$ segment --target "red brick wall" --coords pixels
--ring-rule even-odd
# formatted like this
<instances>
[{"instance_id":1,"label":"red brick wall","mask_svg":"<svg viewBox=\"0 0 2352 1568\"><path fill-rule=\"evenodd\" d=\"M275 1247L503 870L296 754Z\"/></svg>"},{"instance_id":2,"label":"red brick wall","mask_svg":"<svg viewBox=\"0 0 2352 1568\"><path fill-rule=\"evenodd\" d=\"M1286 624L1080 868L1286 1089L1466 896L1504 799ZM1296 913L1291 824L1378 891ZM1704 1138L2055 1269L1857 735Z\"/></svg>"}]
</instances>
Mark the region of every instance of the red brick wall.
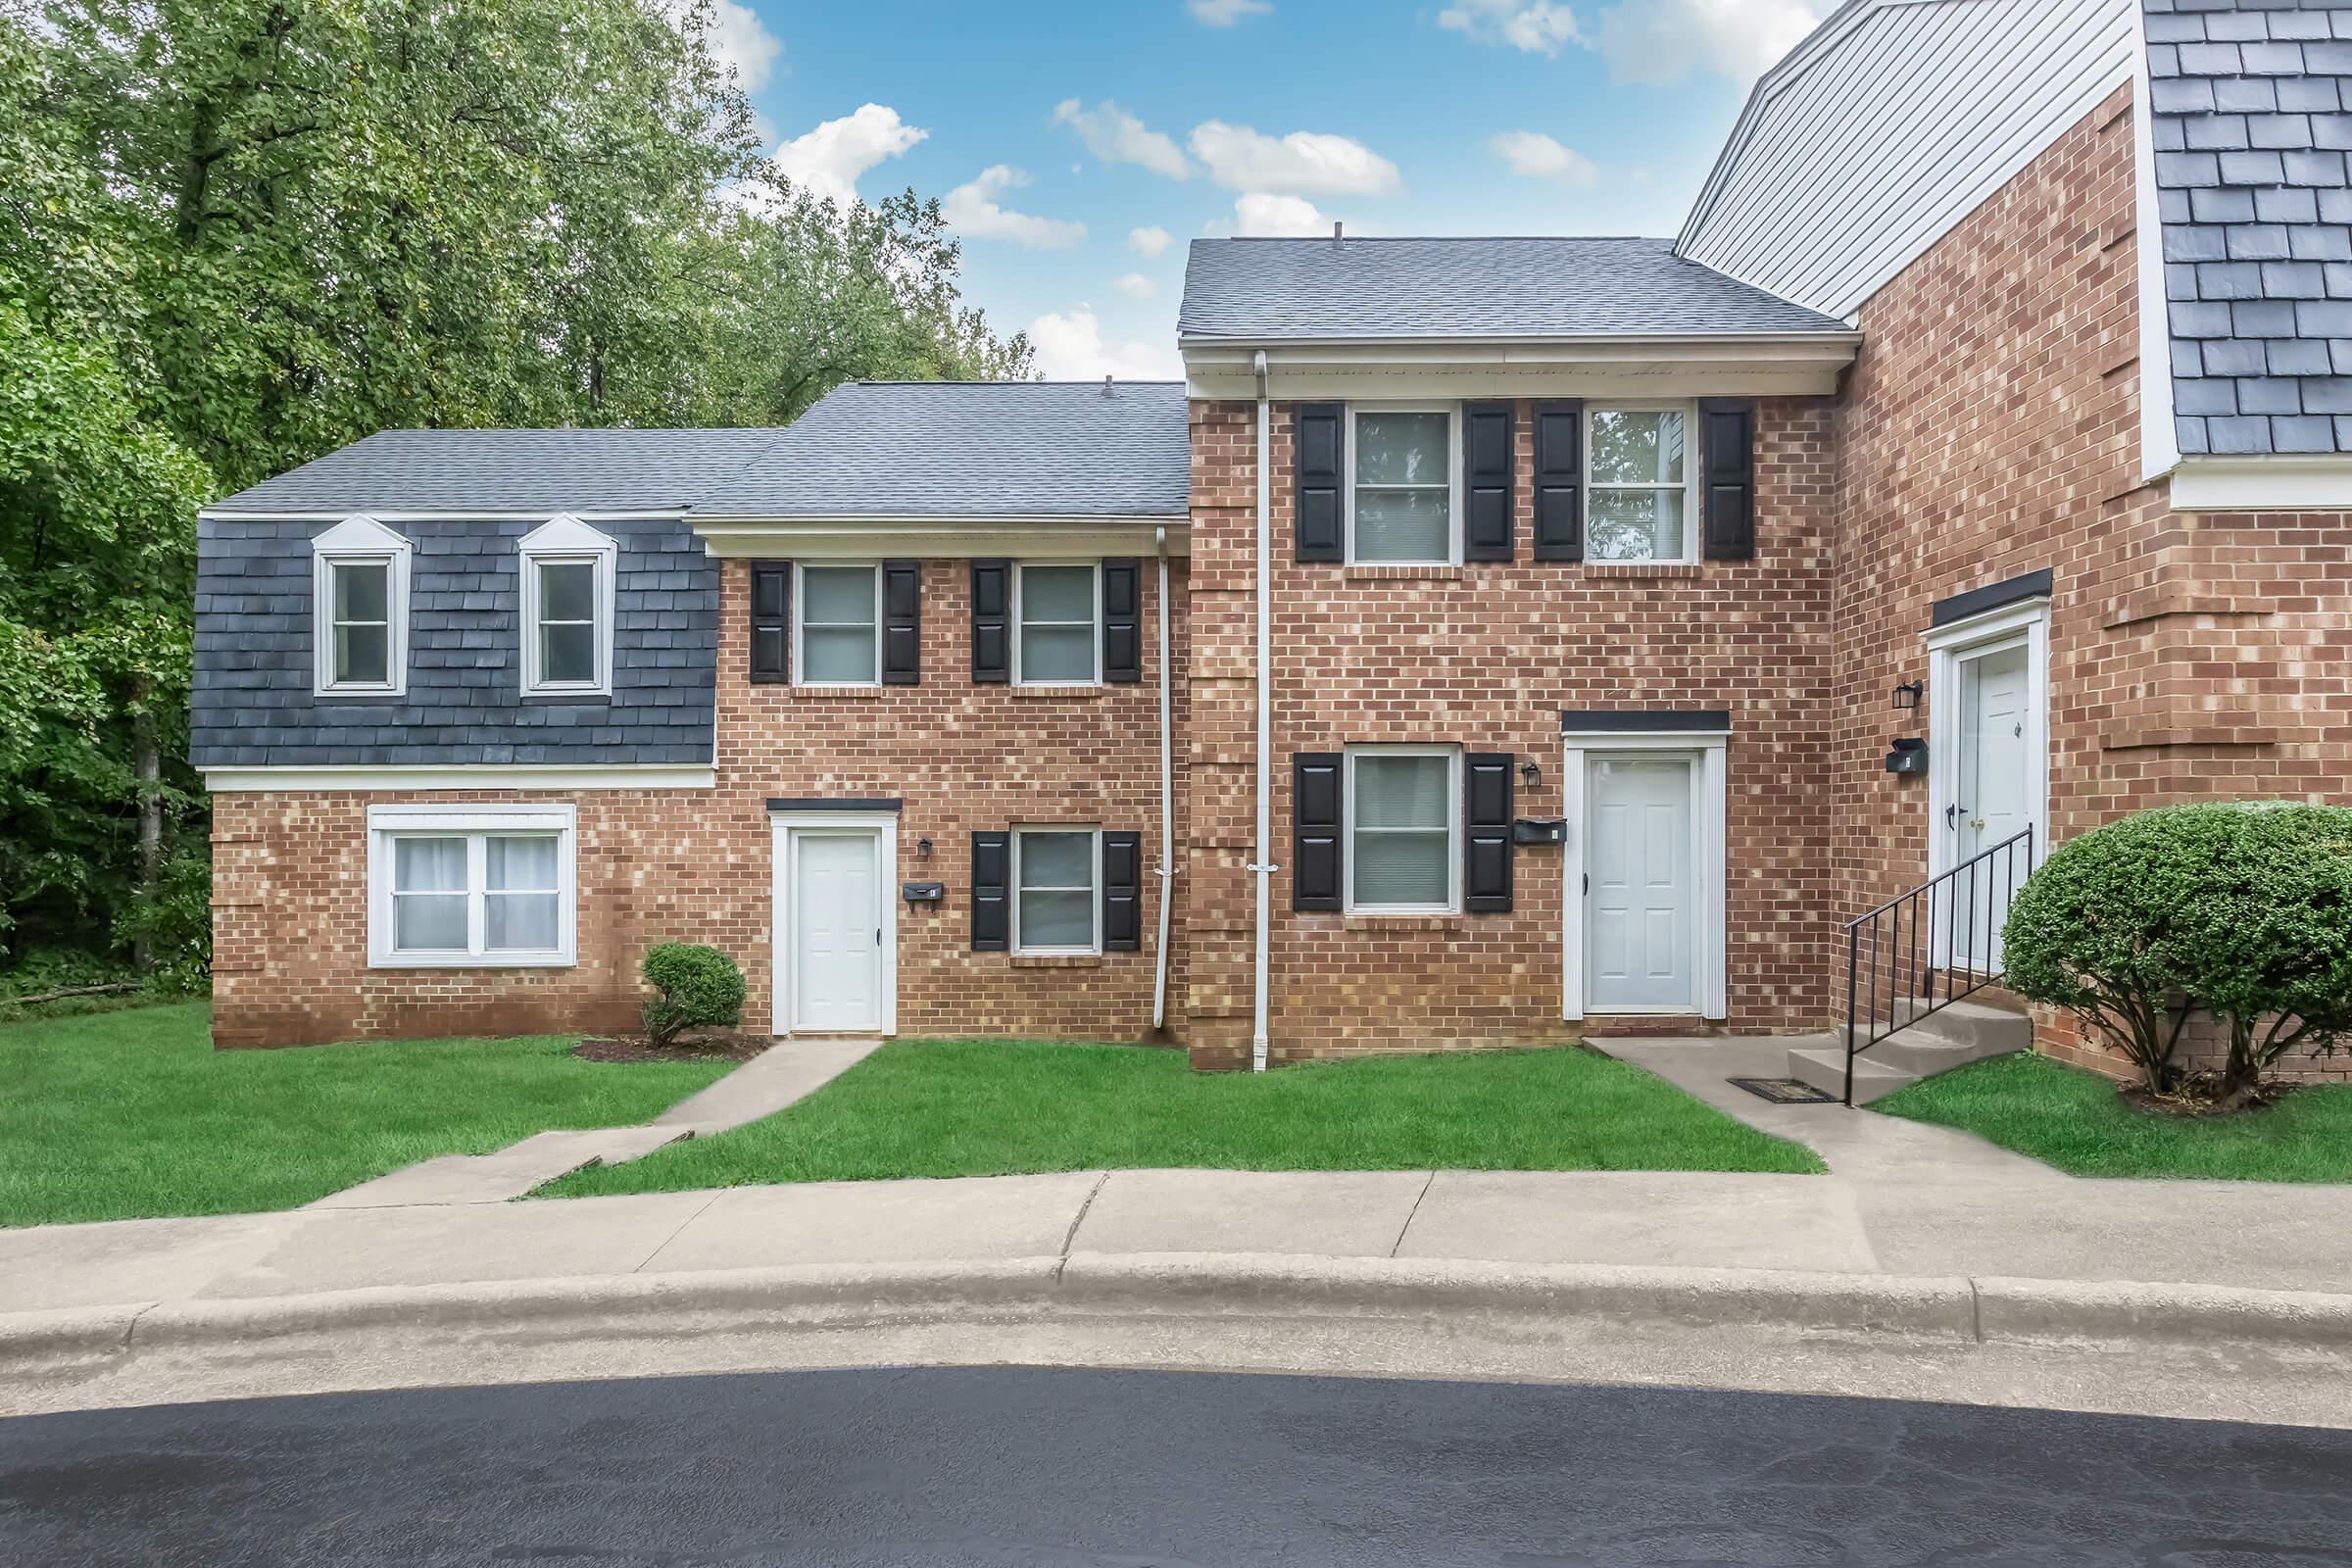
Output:
<instances>
[{"instance_id":1,"label":"red brick wall","mask_svg":"<svg viewBox=\"0 0 2352 1568\"><path fill-rule=\"evenodd\" d=\"M2168 487L2139 482L2136 244L2130 91L2121 88L1861 308L1864 344L1840 401L1831 791L1838 901L1852 913L1925 879L1930 827L1927 782L1877 770L1890 736L1927 734L1934 690L1916 715L1889 710L1892 684L1928 674L1921 641L1934 600L2047 566L2056 573L2050 627L2050 829L2058 843L2131 810L2185 800L2276 797L2341 801L2352 753L2352 520L2343 515L2180 514L2168 509ZM2041 1019L2040 1043L2059 1054L2113 1067L2063 1020Z\"/></svg>"},{"instance_id":2,"label":"red brick wall","mask_svg":"<svg viewBox=\"0 0 2352 1568\"><path fill-rule=\"evenodd\" d=\"M1562 1021L1562 851L1520 847L1510 914L1392 917L1292 912L1290 756L1376 742L1452 743L1537 761L1544 782L1515 802L1521 815L1559 813L1563 709L1723 708L1731 710L1727 967L1730 1027L1749 1032L1816 1027L1824 1013L1827 818L1819 796L1822 745L1807 716L1819 712L1829 677L1831 411L1826 400L1768 399L1759 410L1757 555L1754 561L1644 566L1532 562L1533 438L1525 403L1516 421L1518 561L1437 569L1301 564L1293 560L1291 407L1276 406L1272 457L1274 850L1269 1037L1274 1059L1557 1040L1583 1031ZM1253 636L1254 405L1195 405L1192 1010L1196 1063L1224 1067L1245 1060L1250 1034L1254 729Z\"/></svg>"},{"instance_id":3,"label":"red brick wall","mask_svg":"<svg viewBox=\"0 0 2352 1568\"><path fill-rule=\"evenodd\" d=\"M922 684L845 695L747 681L747 564L724 564L719 653L717 787L712 791L224 794L216 798L216 1039L222 1045L276 1045L355 1038L627 1028L640 1002L635 969L647 946L673 939L712 943L735 956L750 983L746 1027L764 1030L771 1015L770 797L901 797L900 862L886 872L885 896L896 899L901 880L944 880L944 904L899 906L899 1032L1146 1040L1150 1035L1158 885L1157 588L1150 562L1144 573L1145 682L1073 692L974 685L970 677L967 562L924 564ZM568 969L370 969L367 962L366 809L369 803L570 800L578 807L578 966ZM1145 836L1146 907L1143 950L1073 960L970 952L969 833L1052 821L1137 830ZM1178 836L1184 832L1185 616L1172 620ZM1182 878L1171 952L1170 1025L1182 1024ZM1185 566L1171 568L1181 607Z\"/></svg>"}]
</instances>

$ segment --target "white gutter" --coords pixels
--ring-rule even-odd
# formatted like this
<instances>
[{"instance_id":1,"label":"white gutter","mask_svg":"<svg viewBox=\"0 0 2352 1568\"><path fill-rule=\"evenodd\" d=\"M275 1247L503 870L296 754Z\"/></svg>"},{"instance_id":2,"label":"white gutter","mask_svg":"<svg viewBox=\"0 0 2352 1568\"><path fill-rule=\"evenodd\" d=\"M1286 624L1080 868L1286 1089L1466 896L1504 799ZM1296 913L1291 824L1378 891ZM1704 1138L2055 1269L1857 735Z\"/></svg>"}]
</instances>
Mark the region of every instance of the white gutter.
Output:
<instances>
[{"instance_id":1,"label":"white gutter","mask_svg":"<svg viewBox=\"0 0 2352 1568\"><path fill-rule=\"evenodd\" d=\"M1267 1067L1269 996L1269 881L1276 868L1271 860L1270 820L1271 763L1270 649L1270 404L1268 398L1266 353L1261 349L1255 353L1253 365L1256 380L1255 611L1256 794L1255 805L1255 862L1248 868L1254 874L1254 969L1251 1071L1263 1072Z\"/></svg>"},{"instance_id":2,"label":"white gutter","mask_svg":"<svg viewBox=\"0 0 2352 1568\"><path fill-rule=\"evenodd\" d=\"M1160 880L1152 1026L1155 1032L1164 1028L1169 962L1169 943L1173 879L1177 873L1173 863L1172 750L1172 714L1170 630L1171 603L1166 528L1157 529L1157 630L1159 676L1160 854L1156 873Z\"/></svg>"}]
</instances>

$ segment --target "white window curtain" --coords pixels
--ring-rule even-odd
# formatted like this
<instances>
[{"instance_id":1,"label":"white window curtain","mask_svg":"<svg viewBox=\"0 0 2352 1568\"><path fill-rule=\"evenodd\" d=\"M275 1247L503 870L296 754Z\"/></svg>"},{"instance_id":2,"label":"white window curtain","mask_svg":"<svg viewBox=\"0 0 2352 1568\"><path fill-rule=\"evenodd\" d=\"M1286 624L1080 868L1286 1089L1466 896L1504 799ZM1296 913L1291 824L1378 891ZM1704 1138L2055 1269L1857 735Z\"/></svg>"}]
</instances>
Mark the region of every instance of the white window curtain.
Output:
<instances>
[{"instance_id":1,"label":"white window curtain","mask_svg":"<svg viewBox=\"0 0 2352 1568\"><path fill-rule=\"evenodd\" d=\"M568 808L534 808L391 807L370 808L370 959L381 965L569 965L573 960L573 821Z\"/></svg>"}]
</instances>

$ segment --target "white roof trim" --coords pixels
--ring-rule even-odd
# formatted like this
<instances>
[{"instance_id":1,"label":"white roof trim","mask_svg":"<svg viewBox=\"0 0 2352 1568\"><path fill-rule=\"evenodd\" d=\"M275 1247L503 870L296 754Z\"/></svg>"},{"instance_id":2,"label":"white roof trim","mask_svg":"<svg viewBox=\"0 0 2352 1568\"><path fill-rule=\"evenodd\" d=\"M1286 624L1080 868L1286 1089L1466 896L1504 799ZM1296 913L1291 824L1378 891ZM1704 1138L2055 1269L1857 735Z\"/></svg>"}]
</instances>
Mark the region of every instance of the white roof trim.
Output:
<instances>
[{"instance_id":1,"label":"white roof trim","mask_svg":"<svg viewBox=\"0 0 2352 1568\"><path fill-rule=\"evenodd\" d=\"M2319 454L2302 456L2182 457L2171 476L2171 504L2180 512L2249 511L2304 512L2352 510L2352 454Z\"/></svg>"},{"instance_id":2,"label":"white roof trim","mask_svg":"<svg viewBox=\"0 0 2352 1568\"><path fill-rule=\"evenodd\" d=\"M367 792L518 788L593 790L631 789L710 790L715 787L715 767L685 764L508 764L500 765L298 765L203 768L205 787L213 793L333 791Z\"/></svg>"}]
</instances>

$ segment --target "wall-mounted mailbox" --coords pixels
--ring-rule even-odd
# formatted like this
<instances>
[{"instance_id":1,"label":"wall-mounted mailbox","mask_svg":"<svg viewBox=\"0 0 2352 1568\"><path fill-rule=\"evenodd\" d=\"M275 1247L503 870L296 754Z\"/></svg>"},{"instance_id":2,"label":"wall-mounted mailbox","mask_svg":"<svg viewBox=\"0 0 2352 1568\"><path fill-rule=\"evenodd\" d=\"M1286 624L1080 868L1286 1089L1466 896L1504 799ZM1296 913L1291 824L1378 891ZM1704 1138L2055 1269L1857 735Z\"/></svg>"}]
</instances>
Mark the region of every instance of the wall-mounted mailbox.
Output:
<instances>
[{"instance_id":1,"label":"wall-mounted mailbox","mask_svg":"<svg viewBox=\"0 0 2352 1568\"><path fill-rule=\"evenodd\" d=\"M1519 845L1541 845L1557 846L1565 843L1565 818L1536 818L1522 817L1515 820L1513 827L1513 843Z\"/></svg>"},{"instance_id":2,"label":"wall-mounted mailbox","mask_svg":"<svg viewBox=\"0 0 2352 1568\"><path fill-rule=\"evenodd\" d=\"M912 881L903 884L903 897L907 904L934 903L944 900L944 883L935 881Z\"/></svg>"},{"instance_id":3,"label":"wall-mounted mailbox","mask_svg":"<svg viewBox=\"0 0 2352 1568\"><path fill-rule=\"evenodd\" d=\"M1890 774L1906 776L1925 776L1929 770L1927 744L1923 738L1895 739L1885 762L1886 771Z\"/></svg>"}]
</instances>

